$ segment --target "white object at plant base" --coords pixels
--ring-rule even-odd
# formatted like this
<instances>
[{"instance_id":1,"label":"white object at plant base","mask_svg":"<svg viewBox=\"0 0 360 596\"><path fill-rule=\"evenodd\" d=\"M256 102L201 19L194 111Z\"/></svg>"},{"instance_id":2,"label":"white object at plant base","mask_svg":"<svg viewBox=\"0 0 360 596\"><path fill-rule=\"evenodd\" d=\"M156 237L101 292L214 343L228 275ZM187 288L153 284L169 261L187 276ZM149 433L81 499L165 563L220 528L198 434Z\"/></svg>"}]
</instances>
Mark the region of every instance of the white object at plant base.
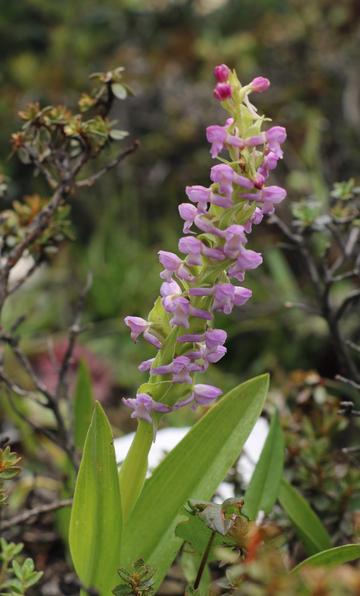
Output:
<instances>
[{"instance_id":1,"label":"white object at plant base","mask_svg":"<svg viewBox=\"0 0 360 596\"><path fill-rule=\"evenodd\" d=\"M269 430L268 422L263 418L259 418L256 423L244 446L242 453L238 461L237 469L247 485L250 480L251 476L261 453L264 444ZM180 428L172 427L162 429L157 432L156 439L151 448L149 455L149 468L151 472L162 460L166 454L174 448L184 437L190 429L189 427ZM114 444L117 463L120 464L125 458L134 437L134 433L132 433L120 438L114 439ZM221 500L233 497L233 486L229 483L223 482L220 486L217 492Z\"/></svg>"}]
</instances>

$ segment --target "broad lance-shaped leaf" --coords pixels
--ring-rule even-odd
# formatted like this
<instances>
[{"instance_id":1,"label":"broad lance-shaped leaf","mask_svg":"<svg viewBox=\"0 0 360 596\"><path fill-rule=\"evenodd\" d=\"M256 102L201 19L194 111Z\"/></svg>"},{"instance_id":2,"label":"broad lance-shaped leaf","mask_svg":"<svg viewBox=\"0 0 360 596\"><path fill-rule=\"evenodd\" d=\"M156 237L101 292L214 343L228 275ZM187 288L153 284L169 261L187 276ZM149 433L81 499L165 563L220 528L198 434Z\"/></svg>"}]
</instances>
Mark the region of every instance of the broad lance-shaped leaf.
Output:
<instances>
[{"instance_id":1,"label":"broad lance-shaped leaf","mask_svg":"<svg viewBox=\"0 0 360 596\"><path fill-rule=\"evenodd\" d=\"M83 447L94 409L95 402L92 389L92 385L90 373L87 364L82 360L79 365L74 396L74 425L75 445L78 449L82 449Z\"/></svg>"},{"instance_id":2,"label":"broad lance-shaped leaf","mask_svg":"<svg viewBox=\"0 0 360 596\"><path fill-rule=\"evenodd\" d=\"M104 412L97 402L85 442L84 449L76 484L70 523L69 540L70 550L75 569L84 586L96 588L102 596L108 596L114 584L120 549L122 525L122 512L117 469L110 425Z\"/></svg>"},{"instance_id":3,"label":"broad lance-shaped leaf","mask_svg":"<svg viewBox=\"0 0 360 596\"><path fill-rule=\"evenodd\" d=\"M245 503L243 511L251 520L255 520L259 511L270 513L274 504L278 497L283 469L284 459L284 440L282 430L280 425L278 412L276 411L273 417L268 435L245 495L244 499Z\"/></svg>"},{"instance_id":4,"label":"broad lance-shaped leaf","mask_svg":"<svg viewBox=\"0 0 360 596\"><path fill-rule=\"evenodd\" d=\"M360 544L347 544L319 552L304 560L291 570L291 573L295 573L305 566L337 566L360 558Z\"/></svg>"},{"instance_id":5,"label":"broad lance-shaped leaf","mask_svg":"<svg viewBox=\"0 0 360 596\"><path fill-rule=\"evenodd\" d=\"M281 484L279 494L279 501L282 507L296 528L300 537L303 542L305 549L309 555L331 548L331 541L327 531L316 514L302 495L283 478Z\"/></svg>"},{"instance_id":6,"label":"broad lance-shaped leaf","mask_svg":"<svg viewBox=\"0 0 360 596\"><path fill-rule=\"evenodd\" d=\"M182 541L175 533L176 526L183 518L183 508L189 498L204 500L210 499L236 459L262 410L268 388L268 375L263 375L238 386L223 397L192 429L155 470L151 478L146 481L143 491L132 513L125 529L124 548L122 552L121 565L127 567L132 561L142 558L156 569L155 588L159 585L171 564Z\"/></svg>"}]
</instances>

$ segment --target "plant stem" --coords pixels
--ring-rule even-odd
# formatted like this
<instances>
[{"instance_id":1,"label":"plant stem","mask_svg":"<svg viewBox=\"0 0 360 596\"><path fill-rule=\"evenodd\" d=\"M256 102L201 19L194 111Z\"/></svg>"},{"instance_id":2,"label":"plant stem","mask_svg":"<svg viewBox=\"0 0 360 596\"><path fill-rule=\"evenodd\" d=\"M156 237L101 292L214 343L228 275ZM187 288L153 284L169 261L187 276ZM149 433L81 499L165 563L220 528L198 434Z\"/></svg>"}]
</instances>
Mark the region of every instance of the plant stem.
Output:
<instances>
[{"instance_id":1,"label":"plant stem","mask_svg":"<svg viewBox=\"0 0 360 596\"><path fill-rule=\"evenodd\" d=\"M148 464L148 454L150 450L153 439L153 430L152 425L140 419L136 433L127 455L120 469L119 476L123 515L125 521L129 516L142 490L146 475Z\"/></svg>"},{"instance_id":2,"label":"plant stem","mask_svg":"<svg viewBox=\"0 0 360 596\"><path fill-rule=\"evenodd\" d=\"M199 587L200 582L207 562L215 535L215 532L213 531L210 537L206 548L202 557L197 575L193 586L195 590Z\"/></svg>"}]
</instances>

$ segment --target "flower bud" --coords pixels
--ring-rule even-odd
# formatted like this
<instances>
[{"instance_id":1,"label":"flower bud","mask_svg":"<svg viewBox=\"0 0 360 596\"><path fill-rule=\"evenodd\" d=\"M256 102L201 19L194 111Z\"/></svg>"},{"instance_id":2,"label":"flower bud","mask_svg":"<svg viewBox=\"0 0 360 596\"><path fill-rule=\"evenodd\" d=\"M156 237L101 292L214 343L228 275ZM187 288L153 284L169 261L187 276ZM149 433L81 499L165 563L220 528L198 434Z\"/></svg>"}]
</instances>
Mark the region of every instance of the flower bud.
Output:
<instances>
[{"instance_id":1,"label":"flower bud","mask_svg":"<svg viewBox=\"0 0 360 596\"><path fill-rule=\"evenodd\" d=\"M266 78L261 76L253 79L253 80L250 84L252 91L260 93L265 91L269 88L270 84L270 80Z\"/></svg>"},{"instance_id":2,"label":"flower bud","mask_svg":"<svg viewBox=\"0 0 360 596\"><path fill-rule=\"evenodd\" d=\"M214 75L218 83L223 83L227 81L229 77L230 71L230 70L227 65L223 64L219 65L214 68Z\"/></svg>"},{"instance_id":3,"label":"flower bud","mask_svg":"<svg viewBox=\"0 0 360 596\"><path fill-rule=\"evenodd\" d=\"M214 97L220 101L223 101L231 97L232 93L232 89L230 84L226 83L218 83L215 88L214 91Z\"/></svg>"}]
</instances>

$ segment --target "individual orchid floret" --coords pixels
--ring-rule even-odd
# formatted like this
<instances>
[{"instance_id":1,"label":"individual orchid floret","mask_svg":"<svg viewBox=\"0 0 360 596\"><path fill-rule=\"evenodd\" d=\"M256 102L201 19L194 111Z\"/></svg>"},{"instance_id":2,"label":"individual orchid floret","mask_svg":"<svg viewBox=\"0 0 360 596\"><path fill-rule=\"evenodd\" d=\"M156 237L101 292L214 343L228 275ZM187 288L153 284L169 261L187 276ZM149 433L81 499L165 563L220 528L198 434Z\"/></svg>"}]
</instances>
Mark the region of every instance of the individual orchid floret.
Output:
<instances>
[{"instance_id":1,"label":"individual orchid floret","mask_svg":"<svg viewBox=\"0 0 360 596\"><path fill-rule=\"evenodd\" d=\"M245 273L247 270L254 269L261 265L263 261L261 254L255 251L242 248L238 256L236 263L229 268L228 273L229 276L234 278L243 283L245 277Z\"/></svg>"},{"instance_id":2,"label":"individual orchid floret","mask_svg":"<svg viewBox=\"0 0 360 596\"><path fill-rule=\"evenodd\" d=\"M150 370L154 361L155 361L155 358L151 358L144 361L142 361L138 367L138 370L141 372L146 372Z\"/></svg>"},{"instance_id":3,"label":"individual orchid floret","mask_svg":"<svg viewBox=\"0 0 360 596\"><path fill-rule=\"evenodd\" d=\"M213 158L217 157L219 153L223 150L225 144L231 146L241 149L244 147L244 142L240 138L235 135L229 134L228 129L232 126L234 122L234 118L228 118L226 121L224 126L214 125L207 127L206 132L206 136L208 141L211 145L210 153Z\"/></svg>"},{"instance_id":4,"label":"individual orchid floret","mask_svg":"<svg viewBox=\"0 0 360 596\"><path fill-rule=\"evenodd\" d=\"M185 190L188 197L193 203L196 203L199 210L205 212L207 211L208 205L211 201L211 189L205 187L200 185L196 185L192 186L187 186Z\"/></svg>"},{"instance_id":5,"label":"individual orchid floret","mask_svg":"<svg viewBox=\"0 0 360 596\"><path fill-rule=\"evenodd\" d=\"M210 259L220 261L225 259L225 256L222 250L215 248L209 247L197 238L184 236L186 237L181 238L178 245L179 249L182 253L187 254L186 261L190 266L197 265L202 265L202 260L201 255Z\"/></svg>"},{"instance_id":6,"label":"individual orchid floret","mask_svg":"<svg viewBox=\"0 0 360 596\"><path fill-rule=\"evenodd\" d=\"M224 101L232 96L232 89L230 84L228 83L217 83L217 84L214 90L214 97L220 101Z\"/></svg>"},{"instance_id":7,"label":"individual orchid floret","mask_svg":"<svg viewBox=\"0 0 360 596\"><path fill-rule=\"evenodd\" d=\"M214 75L217 81L217 82L222 83L226 82L228 79L230 74L230 70L228 66L224 64L223 64L216 66L214 69Z\"/></svg>"},{"instance_id":8,"label":"individual orchid floret","mask_svg":"<svg viewBox=\"0 0 360 596\"><path fill-rule=\"evenodd\" d=\"M207 320L211 320L212 316L209 312L192 306L189 300L183 296L180 286L174 281L162 283L160 292L162 299L162 303L164 308L167 312L172 314L170 321L171 326L178 326L186 328L190 327L189 317L192 316Z\"/></svg>"},{"instance_id":9,"label":"individual orchid floret","mask_svg":"<svg viewBox=\"0 0 360 596\"><path fill-rule=\"evenodd\" d=\"M199 215L199 210L195 206L188 203L181 203L178 208L180 216L185 222L183 227L183 231L185 234L192 233L191 228L197 215Z\"/></svg>"},{"instance_id":10,"label":"individual orchid floret","mask_svg":"<svg viewBox=\"0 0 360 596\"><path fill-rule=\"evenodd\" d=\"M161 348L161 343L159 339L152 333L150 331L152 324L144 319L140 317L132 316L127 316L124 320L125 324L130 328L131 332L131 337L134 342L136 342L139 336L143 335L144 339L159 349Z\"/></svg>"},{"instance_id":11,"label":"individual orchid floret","mask_svg":"<svg viewBox=\"0 0 360 596\"><path fill-rule=\"evenodd\" d=\"M155 375L165 375L172 374L172 381L175 383L183 383L192 384L192 379L191 375L193 372L201 370L201 367L193 363L189 357L185 356L178 356L169 364L156 367L151 369L150 374Z\"/></svg>"},{"instance_id":12,"label":"individual orchid floret","mask_svg":"<svg viewBox=\"0 0 360 596\"><path fill-rule=\"evenodd\" d=\"M265 91L270 87L270 80L264 77L260 76L253 79L250 84L252 91L256 92L261 93Z\"/></svg>"},{"instance_id":13,"label":"individual orchid floret","mask_svg":"<svg viewBox=\"0 0 360 596\"><path fill-rule=\"evenodd\" d=\"M237 224L233 224L226 229L224 233L225 243L223 249L225 256L231 259L236 259L240 253L243 246L247 241L244 228L242 225Z\"/></svg>"},{"instance_id":14,"label":"individual orchid floret","mask_svg":"<svg viewBox=\"0 0 360 596\"><path fill-rule=\"evenodd\" d=\"M180 239L178 245L179 250L183 253L188 255L186 261L189 265L193 266L197 266L202 264L202 260L201 256L203 247L203 243L197 238L190 236L185 236Z\"/></svg>"},{"instance_id":15,"label":"individual orchid floret","mask_svg":"<svg viewBox=\"0 0 360 596\"><path fill-rule=\"evenodd\" d=\"M135 398L123 398L123 402L125 405L133 410L131 417L132 418L142 419L152 424L152 418L151 413L154 412L167 413L171 411L171 408L159 402L153 400L151 396L145 393L138 393Z\"/></svg>"},{"instance_id":16,"label":"individual orchid floret","mask_svg":"<svg viewBox=\"0 0 360 596\"><path fill-rule=\"evenodd\" d=\"M211 167L210 177L213 182L219 184L219 191L226 196L231 195L233 188L234 183L245 188L250 189L254 188L254 183L250 179L245 177L238 174L229 166L225 164L219 164Z\"/></svg>"},{"instance_id":17,"label":"individual orchid floret","mask_svg":"<svg viewBox=\"0 0 360 596\"><path fill-rule=\"evenodd\" d=\"M266 140L268 144L269 151L273 153L276 158L280 159L283 157L283 152L281 148L281 144L285 142L287 136L285 128L280 126L274 126L268 130L265 134Z\"/></svg>"},{"instance_id":18,"label":"individual orchid floret","mask_svg":"<svg viewBox=\"0 0 360 596\"><path fill-rule=\"evenodd\" d=\"M189 404L193 403L193 410L198 405L209 405L215 400L223 393L222 390L214 386L206 384L195 384L193 387L193 391L189 397L179 402L175 405L173 409L179 409Z\"/></svg>"},{"instance_id":19,"label":"individual orchid floret","mask_svg":"<svg viewBox=\"0 0 360 596\"><path fill-rule=\"evenodd\" d=\"M181 259L174 253L160 250L158 253L160 263L163 265L164 269L160 274L161 278L169 282L170 282L174 274L180 279L188 281L192 281L194 277L191 273L186 267Z\"/></svg>"},{"instance_id":20,"label":"individual orchid floret","mask_svg":"<svg viewBox=\"0 0 360 596\"><path fill-rule=\"evenodd\" d=\"M218 284L210 288L191 288L189 291L190 295L195 296L214 296L213 310L221 311L225 314L230 314L232 311L234 306L242 306L251 297L252 293L250 289L239 286L234 286L229 283Z\"/></svg>"},{"instance_id":21,"label":"individual orchid floret","mask_svg":"<svg viewBox=\"0 0 360 596\"><path fill-rule=\"evenodd\" d=\"M247 234L250 234L252 230L252 226L254 225L258 225L260 224L262 220L264 215L262 210L258 207L256 207L255 210L248 221L243 225L244 229Z\"/></svg>"},{"instance_id":22,"label":"individual orchid floret","mask_svg":"<svg viewBox=\"0 0 360 596\"><path fill-rule=\"evenodd\" d=\"M193 398L196 403L202 405L208 405L216 399L223 393L222 390L214 386L206 384L195 384L193 388Z\"/></svg>"}]
</instances>

